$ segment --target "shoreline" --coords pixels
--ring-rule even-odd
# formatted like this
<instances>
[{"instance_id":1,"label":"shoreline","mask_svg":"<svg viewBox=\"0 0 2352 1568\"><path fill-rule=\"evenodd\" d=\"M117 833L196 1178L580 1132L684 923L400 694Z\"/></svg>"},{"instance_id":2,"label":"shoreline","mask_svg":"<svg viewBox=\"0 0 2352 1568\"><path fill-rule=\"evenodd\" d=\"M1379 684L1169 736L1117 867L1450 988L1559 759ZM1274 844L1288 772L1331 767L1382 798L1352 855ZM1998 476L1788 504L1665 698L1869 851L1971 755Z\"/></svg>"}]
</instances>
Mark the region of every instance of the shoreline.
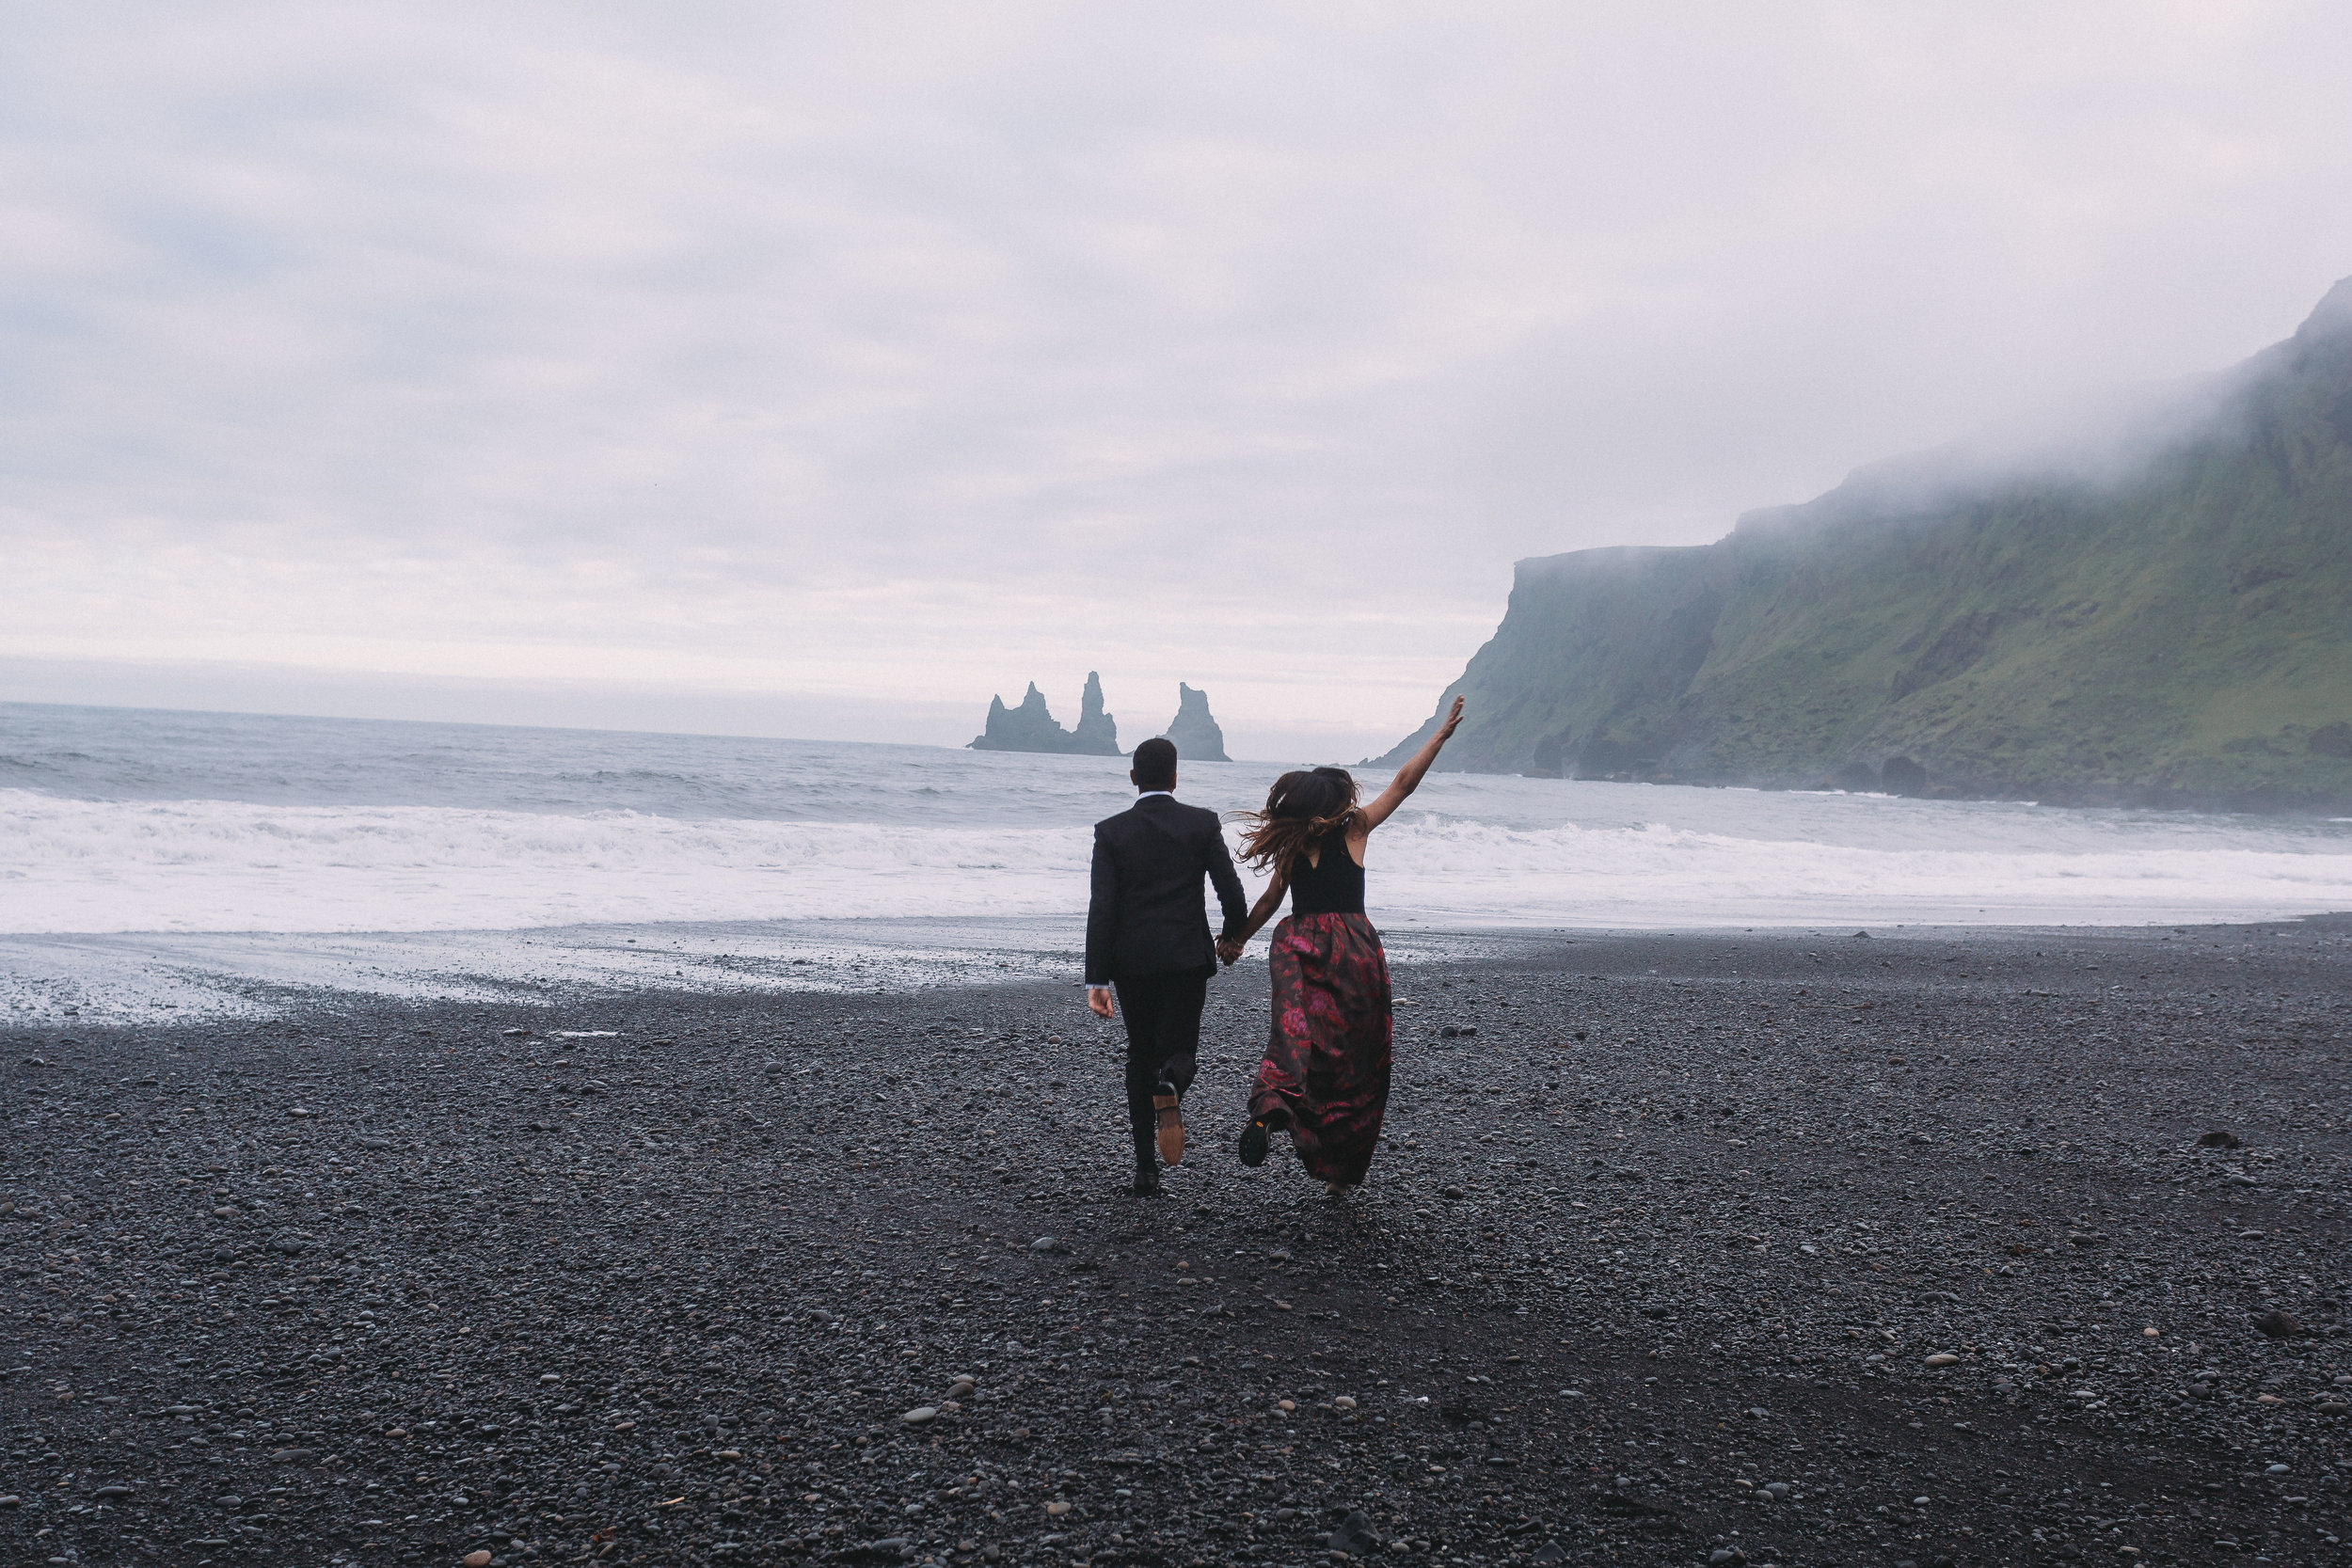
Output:
<instances>
[{"instance_id":1,"label":"shoreline","mask_svg":"<svg viewBox=\"0 0 2352 1568\"><path fill-rule=\"evenodd\" d=\"M568 1001L672 991L694 995L840 993L926 994L978 984L1076 977L1084 931L1078 915L585 924L509 929L322 932L167 931L0 933L0 1030L185 1023L204 1020L294 1018L310 1008L438 1002L555 1006ZM1391 950L1412 959L1500 960L1563 942L1618 942L1674 938L1837 939L1856 928L1900 940L2000 941L2048 934L2094 939L2206 929L2323 928L2352 914L2325 912L2222 923L2143 922L2136 925L1832 923L1630 927L1423 924L1382 927Z\"/></svg>"},{"instance_id":2,"label":"shoreline","mask_svg":"<svg viewBox=\"0 0 2352 1568\"><path fill-rule=\"evenodd\" d=\"M1524 778L1568 784L1586 783L1706 790L1742 790L1767 794L1802 794L1959 803L2011 804L2065 811L2137 811L2255 819L2306 819L2323 822L2352 822L2352 796L2296 794L2280 789L2259 788L2239 793L2207 794L2159 787L2070 785L1992 787L1940 782L1915 791L1850 787L1820 774L1705 778L1618 772L1592 776L1458 768L1435 770L1474 777ZM1394 765L1368 757L1356 767L1388 768Z\"/></svg>"},{"instance_id":3,"label":"shoreline","mask_svg":"<svg viewBox=\"0 0 2352 1568\"><path fill-rule=\"evenodd\" d=\"M280 1018L0 1030L10 1157L0 1176L0 1407L22 1497L0 1514L10 1553L417 1562L529 1560L1290 1563L1401 1541L1404 1560L1851 1563L2036 1561L2140 1547L2142 1558L2309 1560L2352 1528L2352 1380L2342 1265L2352 1181L2352 918L2225 927L1531 935L1483 956L1396 952L1398 1078L1372 1180L1335 1205L1282 1154L1248 1173L1230 1149L1266 1004L1255 961L1213 984L1190 1158L1156 1203L1127 1199L1116 1039L1058 979L874 992L550 994L537 1003L340 1001Z\"/></svg>"}]
</instances>

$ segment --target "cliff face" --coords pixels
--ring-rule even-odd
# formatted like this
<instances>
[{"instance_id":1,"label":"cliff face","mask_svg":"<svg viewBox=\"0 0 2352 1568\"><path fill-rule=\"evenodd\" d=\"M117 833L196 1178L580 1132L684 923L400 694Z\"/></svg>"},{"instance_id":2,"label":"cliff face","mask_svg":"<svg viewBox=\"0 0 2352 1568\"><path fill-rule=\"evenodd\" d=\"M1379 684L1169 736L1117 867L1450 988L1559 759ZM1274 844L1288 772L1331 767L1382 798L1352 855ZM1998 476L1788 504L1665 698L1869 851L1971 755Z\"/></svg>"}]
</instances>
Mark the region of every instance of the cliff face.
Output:
<instances>
[{"instance_id":1,"label":"cliff face","mask_svg":"<svg viewBox=\"0 0 2352 1568\"><path fill-rule=\"evenodd\" d=\"M2352 279L2344 281L2296 334L2228 377L2219 407L2096 480L2046 468L1960 477L1917 463L1865 471L1814 502L1749 515L1710 546L1590 550L1520 562L1502 624L1437 705L1467 693L1470 712L1439 766L1486 771L1792 786L1818 784L2069 800L2338 809L2352 801ZM1435 726L1436 717L1380 761L1401 762Z\"/></svg>"},{"instance_id":2,"label":"cliff face","mask_svg":"<svg viewBox=\"0 0 2352 1568\"><path fill-rule=\"evenodd\" d=\"M1098 673L1089 673L1085 689L1080 719L1074 730L1066 731L1052 718L1043 695L1032 681L1020 706L1008 708L999 695L993 697L983 734L967 744L969 749L997 751L1119 756L1115 720L1106 713Z\"/></svg>"},{"instance_id":3,"label":"cliff face","mask_svg":"<svg viewBox=\"0 0 2352 1568\"><path fill-rule=\"evenodd\" d=\"M1211 714L1205 690L1196 689L1180 681L1180 709L1163 736L1176 746L1180 760L1228 762L1221 728Z\"/></svg>"}]
</instances>

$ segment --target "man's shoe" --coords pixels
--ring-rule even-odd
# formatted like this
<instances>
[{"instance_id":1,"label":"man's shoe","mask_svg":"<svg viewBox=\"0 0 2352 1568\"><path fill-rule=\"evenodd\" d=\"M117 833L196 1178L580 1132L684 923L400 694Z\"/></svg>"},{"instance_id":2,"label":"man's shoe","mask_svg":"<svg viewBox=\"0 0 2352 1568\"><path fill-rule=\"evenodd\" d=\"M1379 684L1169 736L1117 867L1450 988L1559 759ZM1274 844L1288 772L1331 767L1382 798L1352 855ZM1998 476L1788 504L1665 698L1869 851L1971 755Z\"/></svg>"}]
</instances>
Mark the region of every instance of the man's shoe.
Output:
<instances>
[{"instance_id":1,"label":"man's shoe","mask_svg":"<svg viewBox=\"0 0 2352 1568\"><path fill-rule=\"evenodd\" d=\"M1152 1169L1139 1167L1136 1172L1131 1190L1132 1196L1141 1198L1161 1196L1164 1190L1156 1171Z\"/></svg>"},{"instance_id":2,"label":"man's shoe","mask_svg":"<svg viewBox=\"0 0 2352 1568\"><path fill-rule=\"evenodd\" d=\"M1185 1146L1185 1131L1178 1097L1172 1092L1155 1094L1153 1101L1157 1121L1157 1147L1160 1159L1169 1165L1181 1164Z\"/></svg>"},{"instance_id":3,"label":"man's shoe","mask_svg":"<svg viewBox=\"0 0 2352 1568\"><path fill-rule=\"evenodd\" d=\"M1263 1117L1251 1117L1241 1135L1239 1146L1239 1161L1245 1167L1255 1168L1262 1165L1267 1155L1270 1144L1270 1129Z\"/></svg>"}]
</instances>

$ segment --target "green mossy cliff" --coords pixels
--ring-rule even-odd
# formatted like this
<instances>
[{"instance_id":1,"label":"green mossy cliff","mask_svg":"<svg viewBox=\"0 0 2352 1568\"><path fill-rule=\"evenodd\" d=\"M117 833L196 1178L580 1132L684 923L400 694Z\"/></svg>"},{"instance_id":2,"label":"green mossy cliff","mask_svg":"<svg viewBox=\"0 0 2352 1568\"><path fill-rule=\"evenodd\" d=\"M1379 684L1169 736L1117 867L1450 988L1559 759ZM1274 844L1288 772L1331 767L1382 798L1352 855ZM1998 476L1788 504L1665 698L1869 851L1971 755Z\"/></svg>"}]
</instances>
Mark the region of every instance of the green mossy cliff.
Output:
<instances>
[{"instance_id":1,"label":"green mossy cliff","mask_svg":"<svg viewBox=\"0 0 2352 1568\"><path fill-rule=\"evenodd\" d=\"M1916 463L1864 471L1813 502L1751 515L1709 546L1598 548L1520 562L1503 622L1437 705L1466 693L1469 716L1440 766L1477 771L1803 787L1820 784L2064 801L2328 810L2352 808L2352 279L2344 280L2295 335L2224 377L2199 420L2093 478L2043 467L1969 480ZM1436 724L1436 717L1378 762L1407 757Z\"/></svg>"}]
</instances>

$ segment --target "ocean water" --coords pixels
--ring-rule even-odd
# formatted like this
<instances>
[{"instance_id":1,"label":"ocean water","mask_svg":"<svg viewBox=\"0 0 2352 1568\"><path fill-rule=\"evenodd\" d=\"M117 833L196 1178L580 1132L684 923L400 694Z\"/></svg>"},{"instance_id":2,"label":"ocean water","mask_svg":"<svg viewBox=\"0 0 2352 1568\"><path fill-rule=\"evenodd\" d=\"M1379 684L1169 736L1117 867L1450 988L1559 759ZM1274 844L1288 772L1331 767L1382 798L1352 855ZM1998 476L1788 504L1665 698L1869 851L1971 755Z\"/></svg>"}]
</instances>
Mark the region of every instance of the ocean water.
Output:
<instances>
[{"instance_id":1,"label":"ocean water","mask_svg":"<svg viewBox=\"0 0 2352 1568\"><path fill-rule=\"evenodd\" d=\"M0 932L403 932L627 923L1073 915L1084 911L1090 823L1129 800L1123 762L916 747L0 705ZM1869 923L2134 924L2270 917L2352 907L2352 823L1436 774L1374 844L1370 896L1384 925L1630 927ZM1254 804L1283 762L1189 766L1180 794L1225 813Z\"/></svg>"},{"instance_id":2,"label":"ocean water","mask_svg":"<svg viewBox=\"0 0 2352 1568\"><path fill-rule=\"evenodd\" d=\"M890 931L949 930L957 952L1019 951L1025 968L1064 962L1086 901L1089 824L1130 799L1122 762L918 747L0 705L0 964L24 990L48 974L143 962L150 973L285 969L289 955L337 952L338 985L385 959L453 974L468 952L563 947L568 979L597 972L603 948L762 951L792 969L785 949L823 929L827 953L905 944ZM1369 903L1383 929L2154 924L2265 919L2352 908L2352 823L1438 774L1373 844ZM1252 805L1285 762L1188 765L1179 794L1225 813ZM523 932L626 930L607 942L528 938ZM306 984L301 963L272 983Z\"/></svg>"}]
</instances>

